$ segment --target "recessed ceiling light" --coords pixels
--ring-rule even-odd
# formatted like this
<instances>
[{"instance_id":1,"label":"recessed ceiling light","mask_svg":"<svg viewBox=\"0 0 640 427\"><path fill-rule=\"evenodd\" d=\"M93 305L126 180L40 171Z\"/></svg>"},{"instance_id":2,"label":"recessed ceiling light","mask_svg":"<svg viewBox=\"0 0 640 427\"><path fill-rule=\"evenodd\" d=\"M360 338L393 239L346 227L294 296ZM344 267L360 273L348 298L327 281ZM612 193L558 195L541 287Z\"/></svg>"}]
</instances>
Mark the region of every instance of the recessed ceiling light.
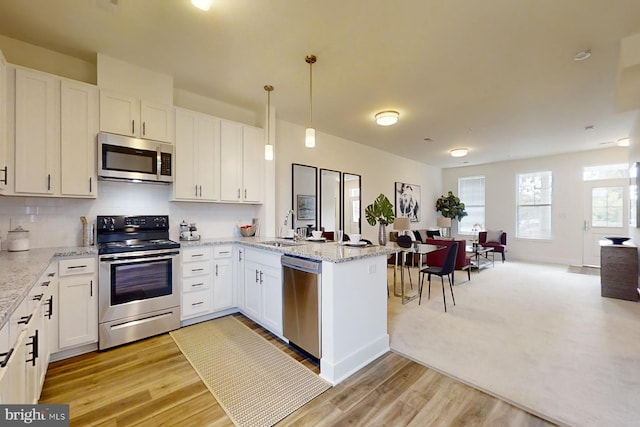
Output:
<instances>
[{"instance_id":1,"label":"recessed ceiling light","mask_svg":"<svg viewBox=\"0 0 640 427\"><path fill-rule=\"evenodd\" d=\"M204 11L208 11L210 9L212 2L212 0L191 0L192 5Z\"/></svg>"},{"instance_id":2,"label":"recessed ceiling light","mask_svg":"<svg viewBox=\"0 0 640 427\"><path fill-rule=\"evenodd\" d=\"M450 155L453 157L463 157L467 155L468 153L468 149L466 148L458 148L450 150Z\"/></svg>"},{"instance_id":3,"label":"recessed ceiling light","mask_svg":"<svg viewBox=\"0 0 640 427\"><path fill-rule=\"evenodd\" d=\"M383 126L389 126L394 124L398 122L399 117L399 113L397 111L393 111L389 110L390 111L384 111L380 112L375 115L375 120L378 125Z\"/></svg>"},{"instance_id":4,"label":"recessed ceiling light","mask_svg":"<svg viewBox=\"0 0 640 427\"><path fill-rule=\"evenodd\" d=\"M574 60L577 61L582 61L587 59L590 58L591 54L591 50L589 49L585 50L583 50L579 52L574 56Z\"/></svg>"}]
</instances>

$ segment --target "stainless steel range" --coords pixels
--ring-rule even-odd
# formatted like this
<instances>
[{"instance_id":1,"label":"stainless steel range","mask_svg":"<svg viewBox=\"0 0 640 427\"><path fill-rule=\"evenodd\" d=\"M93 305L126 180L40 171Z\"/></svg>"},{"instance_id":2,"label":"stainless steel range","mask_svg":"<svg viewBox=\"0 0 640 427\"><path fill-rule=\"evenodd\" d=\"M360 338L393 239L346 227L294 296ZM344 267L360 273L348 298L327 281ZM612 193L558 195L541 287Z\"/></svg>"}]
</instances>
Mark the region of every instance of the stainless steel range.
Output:
<instances>
[{"instance_id":1,"label":"stainless steel range","mask_svg":"<svg viewBox=\"0 0 640 427\"><path fill-rule=\"evenodd\" d=\"M180 327L179 265L178 260L180 243L169 240L169 216L98 216L96 238L99 256L99 349L101 350L176 329Z\"/></svg>"}]
</instances>

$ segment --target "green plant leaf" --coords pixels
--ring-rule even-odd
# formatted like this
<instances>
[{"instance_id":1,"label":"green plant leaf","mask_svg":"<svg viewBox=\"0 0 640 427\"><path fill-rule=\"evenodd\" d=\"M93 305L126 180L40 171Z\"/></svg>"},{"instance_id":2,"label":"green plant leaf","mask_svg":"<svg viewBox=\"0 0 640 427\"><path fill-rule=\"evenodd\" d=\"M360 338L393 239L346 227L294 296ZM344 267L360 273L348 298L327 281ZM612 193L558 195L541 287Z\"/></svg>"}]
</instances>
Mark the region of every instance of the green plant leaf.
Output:
<instances>
[{"instance_id":1,"label":"green plant leaf","mask_svg":"<svg viewBox=\"0 0 640 427\"><path fill-rule=\"evenodd\" d=\"M377 223L388 225L393 222L395 218L393 206L386 196L381 193L372 204L368 205L365 209L365 216L368 223L373 226Z\"/></svg>"}]
</instances>

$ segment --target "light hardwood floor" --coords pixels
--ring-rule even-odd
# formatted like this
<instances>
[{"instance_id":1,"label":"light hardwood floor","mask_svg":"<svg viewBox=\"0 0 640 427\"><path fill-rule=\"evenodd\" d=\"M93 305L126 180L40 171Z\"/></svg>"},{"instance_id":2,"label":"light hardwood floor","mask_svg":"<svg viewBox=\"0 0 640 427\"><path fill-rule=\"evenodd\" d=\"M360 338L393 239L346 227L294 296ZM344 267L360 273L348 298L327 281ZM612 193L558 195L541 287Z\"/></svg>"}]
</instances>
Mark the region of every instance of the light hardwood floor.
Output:
<instances>
[{"instance_id":1,"label":"light hardwood floor","mask_svg":"<svg viewBox=\"0 0 640 427\"><path fill-rule=\"evenodd\" d=\"M233 424L202 382L168 334L164 334L103 352L95 352L52 363L48 370L40 403L70 403L71 426L229 426ZM316 426L356 425L374 426L549 426L550 424L508 404L394 353L389 352L342 383L324 393L286 418L277 425ZM239 313L237 318L294 358L317 373L318 366Z\"/></svg>"}]
</instances>

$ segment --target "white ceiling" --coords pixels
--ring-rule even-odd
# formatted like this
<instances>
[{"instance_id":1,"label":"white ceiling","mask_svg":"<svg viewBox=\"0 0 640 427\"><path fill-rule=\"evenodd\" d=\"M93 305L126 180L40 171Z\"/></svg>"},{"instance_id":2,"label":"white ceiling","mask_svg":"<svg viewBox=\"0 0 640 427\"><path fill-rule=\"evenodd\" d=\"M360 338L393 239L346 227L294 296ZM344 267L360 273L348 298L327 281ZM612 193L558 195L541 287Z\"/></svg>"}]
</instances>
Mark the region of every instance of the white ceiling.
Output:
<instances>
[{"instance_id":1,"label":"white ceiling","mask_svg":"<svg viewBox=\"0 0 640 427\"><path fill-rule=\"evenodd\" d=\"M318 132L331 134L433 165L447 167L608 147L629 134L636 111L616 111L615 104L620 39L640 31L640 0L215 0L207 13L195 8L186 0L5 0L0 1L0 34L94 62L96 51L174 76L174 86L239 106L259 110L266 102L265 83L275 86L271 99L280 119L306 126L309 114L309 68L304 55L316 54L319 60L313 67L313 124ZM386 108L400 111L400 123L387 128L374 125L373 114ZM454 147L469 147L469 156L453 160L447 152ZM592 49L591 59L575 62L574 55L582 49Z\"/></svg>"}]
</instances>

